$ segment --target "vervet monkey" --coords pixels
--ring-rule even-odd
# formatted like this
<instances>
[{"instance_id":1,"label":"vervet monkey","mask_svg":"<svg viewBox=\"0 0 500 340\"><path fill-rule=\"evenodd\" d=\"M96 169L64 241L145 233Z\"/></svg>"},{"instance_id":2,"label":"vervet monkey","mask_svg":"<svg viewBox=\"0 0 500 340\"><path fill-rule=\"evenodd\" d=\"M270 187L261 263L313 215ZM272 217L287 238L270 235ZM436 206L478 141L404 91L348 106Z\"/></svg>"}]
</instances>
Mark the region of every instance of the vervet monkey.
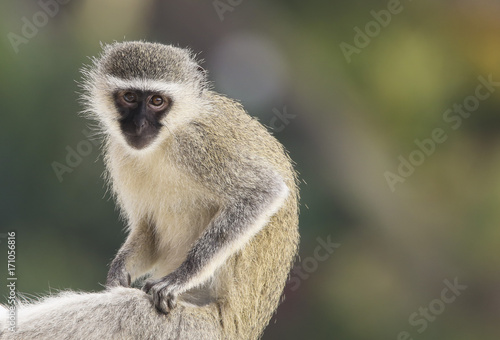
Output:
<instances>
[{"instance_id":1,"label":"vervet monkey","mask_svg":"<svg viewBox=\"0 0 500 340\"><path fill-rule=\"evenodd\" d=\"M108 181L127 224L129 235L110 266L105 292L89 294L64 293L18 310L18 333L4 333L2 339L243 339L258 339L278 306L298 245L298 193L296 177L290 159L281 144L259 123L245 112L240 104L211 90L204 71L188 50L162 44L142 42L123 42L104 46L104 51L84 72L84 99L88 116L98 122L99 132L104 136L103 147ZM128 287L144 276L143 291Z\"/></svg>"}]
</instances>

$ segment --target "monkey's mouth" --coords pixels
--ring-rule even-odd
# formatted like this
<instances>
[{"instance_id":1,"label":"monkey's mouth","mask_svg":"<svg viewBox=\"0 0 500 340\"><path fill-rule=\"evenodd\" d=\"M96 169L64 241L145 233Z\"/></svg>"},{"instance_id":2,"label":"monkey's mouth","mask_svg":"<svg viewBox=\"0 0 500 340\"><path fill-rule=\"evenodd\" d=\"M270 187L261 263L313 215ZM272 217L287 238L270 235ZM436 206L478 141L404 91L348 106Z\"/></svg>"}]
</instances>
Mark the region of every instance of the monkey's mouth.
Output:
<instances>
[{"instance_id":1,"label":"monkey's mouth","mask_svg":"<svg viewBox=\"0 0 500 340\"><path fill-rule=\"evenodd\" d=\"M129 131L122 129L123 134L128 145L137 150L143 149L150 145L156 138L158 134L159 130L155 129L154 131L144 131L140 133L133 131Z\"/></svg>"}]
</instances>

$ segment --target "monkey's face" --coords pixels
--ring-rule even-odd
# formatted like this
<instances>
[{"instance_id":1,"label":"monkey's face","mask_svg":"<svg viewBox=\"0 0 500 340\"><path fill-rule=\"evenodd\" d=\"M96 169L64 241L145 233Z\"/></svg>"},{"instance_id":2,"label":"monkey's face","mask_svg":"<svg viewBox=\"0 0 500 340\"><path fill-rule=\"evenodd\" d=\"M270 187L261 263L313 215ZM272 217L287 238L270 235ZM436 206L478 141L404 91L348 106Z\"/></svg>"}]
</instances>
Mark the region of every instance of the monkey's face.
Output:
<instances>
[{"instance_id":1,"label":"monkey's face","mask_svg":"<svg viewBox=\"0 0 500 340\"><path fill-rule=\"evenodd\" d=\"M122 134L129 146L135 149L143 149L152 143L157 137L163 125L161 121L167 114L172 104L172 100L163 94L150 91L145 91L134 89L120 90L115 92L113 96L115 106L119 115L118 120L119 126Z\"/></svg>"},{"instance_id":2,"label":"monkey's face","mask_svg":"<svg viewBox=\"0 0 500 340\"><path fill-rule=\"evenodd\" d=\"M189 51L172 46L141 42L125 42L105 45L103 54L94 60L91 66L83 69L84 81L82 85L84 90L83 98L87 106L86 111L90 117L97 120L101 129L109 138L108 140L126 146L125 150L134 155L149 154L150 151L157 150L180 129L191 121L207 105L202 97L208 86L206 75Z\"/></svg>"}]
</instances>

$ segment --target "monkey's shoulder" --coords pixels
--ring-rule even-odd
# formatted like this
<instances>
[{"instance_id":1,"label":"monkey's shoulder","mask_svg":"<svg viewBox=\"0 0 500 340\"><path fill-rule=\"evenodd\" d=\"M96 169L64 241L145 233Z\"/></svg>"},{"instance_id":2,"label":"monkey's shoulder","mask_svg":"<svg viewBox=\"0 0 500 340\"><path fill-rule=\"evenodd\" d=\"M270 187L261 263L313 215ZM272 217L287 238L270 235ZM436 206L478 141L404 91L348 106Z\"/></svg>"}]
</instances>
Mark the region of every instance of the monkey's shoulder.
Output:
<instances>
[{"instance_id":1,"label":"monkey's shoulder","mask_svg":"<svg viewBox=\"0 0 500 340\"><path fill-rule=\"evenodd\" d=\"M201 157L205 161L224 163L236 161L241 162L260 159L264 161L269 158L274 158L284 153L281 145L258 120L248 114L240 104L221 96L208 105L197 117L192 120L177 133L175 138L180 152L186 155L197 156L191 159ZM221 106L221 102L228 104Z\"/></svg>"},{"instance_id":2,"label":"monkey's shoulder","mask_svg":"<svg viewBox=\"0 0 500 340\"><path fill-rule=\"evenodd\" d=\"M248 156L248 153L255 154L260 154L263 150L271 148L276 152L280 152L281 145L261 123L247 112L239 102L214 92L210 92L207 96L207 104L197 117L190 122L184 131L194 138L200 138L207 143L224 149L231 150L240 155Z\"/></svg>"},{"instance_id":3,"label":"monkey's shoulder","mask_svg":"<svg viewBox=\"0 0 500 340\"><path fill-rule=\"evenodd\" d=\"M223 97L217 99L210 109L203 111L180 131L176 133L173 151L174 158L178 161L179 166L185 169L206 186L218 191L222 191L228 194L236 188L249 187L255 187L274 178L279 182L280 178L287 179L293 177L290 160L281 144L254 118L247 114L239 104ZM229 105L218 105L224 101Z\"/></svg>"}]
</instances>

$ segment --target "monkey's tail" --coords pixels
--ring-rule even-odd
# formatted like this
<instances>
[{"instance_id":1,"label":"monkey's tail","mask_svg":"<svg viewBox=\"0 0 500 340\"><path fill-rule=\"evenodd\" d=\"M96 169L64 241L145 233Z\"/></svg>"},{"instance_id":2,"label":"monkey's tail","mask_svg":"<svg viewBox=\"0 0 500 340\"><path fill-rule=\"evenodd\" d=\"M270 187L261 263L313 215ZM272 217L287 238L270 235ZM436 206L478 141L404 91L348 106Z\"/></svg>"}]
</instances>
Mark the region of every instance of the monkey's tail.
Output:
<instances>
[{"instance_id":1,"label":"monkey's tail","mask_svg":"<svg viewBox=\"0 0 500 340\"><path fill-rule=\"evenodd\" d=\"M152 304L148 295L138 289L117 287L96 293L80 293L68 291L44 298L34 303L20 303L17 307L16 313L12 313L4 307L0 308L0 340L11 339L33 340L58 339L70 340L133 339L224 339L218 311L215 304L210 304L202 307L187 305L180 303L168 315L164 315L157 312ZM15 331L10 327L15 323Z\"/></svg>"}]
</instances>

